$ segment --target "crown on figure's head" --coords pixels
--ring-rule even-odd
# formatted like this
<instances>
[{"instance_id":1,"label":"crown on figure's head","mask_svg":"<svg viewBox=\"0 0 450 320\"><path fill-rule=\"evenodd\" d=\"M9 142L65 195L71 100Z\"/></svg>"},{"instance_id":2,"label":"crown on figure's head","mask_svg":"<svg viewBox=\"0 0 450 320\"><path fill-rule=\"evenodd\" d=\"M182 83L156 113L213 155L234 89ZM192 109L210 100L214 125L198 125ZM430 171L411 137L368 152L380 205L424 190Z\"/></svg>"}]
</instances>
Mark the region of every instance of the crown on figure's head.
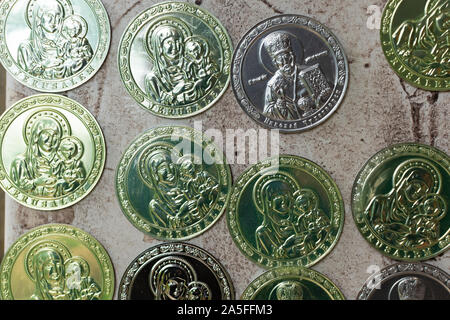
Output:
<instances>
[{"instance_id":1,"label":"crown on figure's head","mask_svg":"<svg viewBox=\"0 0 450 320\"><path fill-rule=\"evenodd\" d=\"M280 54L280 53L292 51L291 42L290 38L288 34L284 32L273 32L266 37L264 41L264 47L270 56L273 58Z\"/></svg>"}]
</instances>

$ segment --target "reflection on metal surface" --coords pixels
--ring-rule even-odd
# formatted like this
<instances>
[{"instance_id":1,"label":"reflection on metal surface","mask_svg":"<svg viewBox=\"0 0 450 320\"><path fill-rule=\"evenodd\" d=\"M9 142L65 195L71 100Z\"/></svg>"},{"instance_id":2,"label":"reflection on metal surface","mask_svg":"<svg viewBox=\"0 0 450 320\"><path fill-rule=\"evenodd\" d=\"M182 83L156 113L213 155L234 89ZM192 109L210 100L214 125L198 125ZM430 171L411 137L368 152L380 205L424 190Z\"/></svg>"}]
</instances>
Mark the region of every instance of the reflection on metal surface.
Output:
<instances>
[{"instance_id":1,"label":"reflection on metal surface","mask_svg":"<svg viewBox=\"0 0 450 320\"><path fill-rule=\"evenodd\" d=\"M163 243L148 249L140 254L128 267L124 273L119 287L118 298L122 300L229 300L234 299L234 290L230 277L222 265L211 255L206 251L193 245L185 243L175 243Z\"/></svg>"},{"instance_id":2,"label":"reflection on metal surface","mask_svg":"<svg viewBox=\"0 0 450 320\"><path fill-rule=\"evenodd\" d=\"M89 263L81 257L72 257L69 249L65 247L63 243L55 240L45 240L33 246L26 255L25 264L25 270L28 276L33 282L35 286L34 292L29 299L34 300L97 300L101 295L102 291L100 287L90 275L90 270Z\"/></svg>"},{"instance_id":3,"label":"reflection on metal surface","mask_svg":"<svg viewBox=\"0 0 450 320\"><path fill-rule=\"evenodd\" d=\"M81 200L94 188L101 176L105 161L105 144L103 135L100 127L88 110L73 100L57 95L35 95L17 102L0 117L4 129L0 135L1 156L0 167L0 187L21 204L30 208L42 210L55 210L68 207Z\"/></svg>"},{"instance_id":4,"label":"reflection on metal surface","mask_svg":"<svg viewBox=\"0 0 450 320\"><path fill-rule=\"evenodd\" d=\"M105 249L94 237L78 228L62 224L47 224L33 229L19 237L10 247L0 265L0 276L2 280L0 284L0 300L112 300L114 293L114 272L111 260Z\"/></svg>"},{"instance_id":5,"label":"reflection on metal surface","mask_svg":"<svg viewBox=\"0 0 450 320\"><path fill-rule=\"evenodd\" d=\"M109 49L111 32L108 15L101 1L96 0L5 0L0 2L0 19L2 23L0 30L0 62L12 77L24 85L38 91L51 93L64 92L77 87L91 79L98 71L106 58Z\"/></svg>"},{"instance_id":6,"label":"reflection on metal surface","mask_svg":"<svg viewBox=\"0 0 450 320\"><path fill-rule=\"evenodd\" d=\"M220 217L226 208L231 191L231 172L222 153L205 137L199 132L191 128L174 126L169 126L151 129L140 135L130 146L124 154L119 164L116 179L117 194L123 212L133 225L143 232L155 238L164 240L185 239L193 238L212 226ZM185 143L186 148L174 142L181 140Z\"/></svg>"},{"instance_id":7,"label":"reflection on metal surface","mask_svg":"<svg viewBox=\"0 0 450 320\"><path fill-rule=\"evenodd\" d=\"M416 300L448 300L450 297L450 289L448 285L450 278L446 272L432 265L423 263L411 263L399 263L388 266L379 271L368 279L357 296L357 300L407 300L411 301Z\"/></svg>"},{"instance_id":8,"label":"reflection on metal surface","mask_svg":"<svg viewBox=\"0 0 450 320\"><path fill-rule=\"evenodd\" d=\"M449 57L450 48L448 42L448 37L450 26L448 19L450 12L450 1L446 0L428 0L425 6L423 15L415 19L410 19L402 23L392 34L393 40L397 48L399 56L403 58L406 63L415 70L424 75L434 77L446 77L450 74Z\"/></svg>"},{"instance_id":9,"label":"reflection on metal surface","mask_svg":"<svg viewBox=\"0 0 450 320\"><path fill-rule=\"evenodd\" d=\"M431 245L439 240L440 221L446 216L447 204L444 197L439 194L441 189L442 179L437 168L427 161L419 159L413 159L404 162L397 168L394 174L393 188L386 194L377 194L370 201L365 212L375 231L383 238L394 243L397 247L416 248Z\"/></svg>"},{"instance_id":10,"label":"reflection on metal surface","mask_svg":"<svg viewBox=\"0 0 450 320\"><path fill-rule=\"evenodd\" d=\"M88 31L88 24L85 19L80 16L73 13L73 9L70 1L66 1L66 9L59 1L48 1L40 3L30 1L28 5L28 13L26 16L26 21L31 30L29 39L20 44L18 51L18 63L21 68L33 76L47 80L60 79L71 76L82 70L93 57L93 50L86 36Z\"/></svg>"},{"instance_id":11,"label":"reflection on metal surface","mask_svg":"<svg viewBox=\"0 0 450 320\"><path fill-rule=\"evenodd\" d=\"M415 1L399 0L391 0L386 3L381 21L381 45L387 60L399 77L413 86L430 91L450 91L450 48L448 39L450 30L449 18L450 14L450 0L419 0Z\"/></svg>"},{"instance_id":12,"label":"reflection on metal surface","mask_svg":"<svg viewBox=\"0 0 450 320\"><path fill-rule=\"evenodd\" d=\"M316 271L298 266L275 267L261 275L250 283L241 296L241 300L345 300L344 296L338 287L332 281L322 274Z\"/></svg>"},{"instance_id":13,"label":"reflection on metal surface","mask_svg":"<svg viewBox=\"0 0 450 320\"><path fill-rule=\"evenodd\" d=\"M342 231L344 220L344 205L339 189L327 172L316 164L304 158L287 155L279 155L276 160L277 165L273 165L274 158L269 158L247 169L235 182L227 212L227 222L230 233L237 246L246 257L262 267L269 268L292 265L310 267L326 256L335 246Z\"/></svg>"},{"instance_id":14,"label":"reflection on metal surface","mask_svg":"<svg viewBox=\"0 0 450 320\"><path fill-rule=\"evenodd\" d=\"M153 98L156 102L171 106L187 104L194 102L202 98L214 85L217 79L217 73L221 72L212 61L210 54L210 46L207 40L199 36L192 36L192 31L180 21L174 18L165 18L159 22L155 22L153 27L149 29L146 44L150 58L154 61L154 65L151 71L145 76L145 89L148 95Z\"/></svg>"},{"instance_id":15,"label":"reflection on metal surface","mask_svg":"<svg viewBox=\"0 0 450 320\"><path fill-rule=\"evenodd\" d=\"M397 260L414 261L426 260L445 252L450 246L450 234L448 208L450 200L447 187L450 180L450 159L447 154L431 146L414 143L404 143L390 146L382 150L369 159L355 180L352 195L352 206L354 219L359 230L366 240L381 253Z\"/></svg>"},{"instance_id":16,"label":"reflection on metal surface","mask_svg":"<svg viewBox=\"0 0 450 320\"><path fill-rule=\"evenodd\" d=\"M26 150L14 159L11 168L11 177L14 183L21 188L27 190L30 194L47 198L51 198L69 194L77 189L84 181L86 177L86 172L84 164L81 160L84 150L84 145L79 139L71 135L71 127L65 116L55 110L50 109L39 111L31 115L24 125L24 137L26 145ZM42 177L41 181L37 182L35 177Z\"/></svg>"},{"instance_id":17,"label":"reflection on metal surface","mask_svg":"<svg viewBox=\"0 0 450 320\"><path fill-rule=\"evenodd\" d=\"M182 2L164 2L153 6L142 12L130 22L123 35L120 44L118 60L121 78L127 90L140 106L158 116L169 118L185 118L201 113L213 105L223 95L227 88L230 80L230 71L232 51L232 42L226 30L215 17L203 9L195 5Z\"/></svg>"}]
</instances>

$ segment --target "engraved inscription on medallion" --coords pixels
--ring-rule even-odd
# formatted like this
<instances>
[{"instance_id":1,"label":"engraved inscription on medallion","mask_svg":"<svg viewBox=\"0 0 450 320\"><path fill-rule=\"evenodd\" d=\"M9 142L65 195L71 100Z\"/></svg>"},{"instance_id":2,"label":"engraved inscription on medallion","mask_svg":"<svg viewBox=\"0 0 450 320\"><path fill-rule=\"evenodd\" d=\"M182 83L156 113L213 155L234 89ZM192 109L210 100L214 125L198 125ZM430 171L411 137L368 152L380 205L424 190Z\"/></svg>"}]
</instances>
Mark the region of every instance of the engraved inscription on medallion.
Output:
<instances>
[{"instance_id":1,"label":"engraved inscription on medallion","mask_svg":"<svg viewBox=\"0 0 450 320\"><path fill-rule=\"evenodd\" d=\"M71 127L67 119L58 111L49 109L37 112L31 115L25 123L23 129L23 137L26 144L26 150L14 159L11 166L11 179L24 193L42 198L52 198L64 196L75 191L78 187L84 183L87 175L84 165L81 159L83 155L84 149L83 143L77 138L71 135Z\"/></svg>"},{"instance_id":2,"label":"engraved inscription on medallion","mask_svg":"<svg viewBox=\"0 0 450 320\"><path fill-rule=\"evenodd\" d=\"M187 155L179 157L174 163L174 149L170 145L160 144L149 145L139 158L139 175L142 180L154 193L154 197L150 202L148 206L150 220L153 225L173 229L182 228L193 224L199 221L205 217L216 200L220 192L218 180L202 168L201 161L196 160L193 155Z\"/></svg>"},{"instance_id":3,"label":"engraved inscription on medallion","mask_svg":"<svg viewBox=\"0 0 450 320\"><path fill-rule=\"evenodd\" d=\"M277 69L266 85L265 100L263 114L268 117L277 120L298 120L313 113L319 109L323 103L327 101L333 90L331 83L322 71L319 63L311 64L315 59L328 54L327 50L321 53L307 58L303 61L298 58L303 54L296 55L292 49L291 41L300 41L286 32L277 31L266 36L263 42L264 49L270 57L272 64ZM308 62L307 66L302 64ZM261 57L259 61L264 61Z\"/></svg>"},{"instance_id":4,"label":"engraved inscription on medallion","mask_svg":"<svg viewBox=\"0 0 450 320\"><path fill-rule=\"evenodd\" d=\"M424 14L415 19L405 21L392 33L393 41L397 49L397 52L408 65L421 74L432 77L450 77L450 0L429 0L426 2Z\"/></svg>"},{"instance_id":5,"label":"engraved inscription on medallion","mask_svg":"<svg viewBox=\"0 0 450 320\"><path fill-rule=\"evenodd\" d=\"M286 259L306 255L316 249L326 237L330 230L331 226L330 220L319 207L319 200L317 194L313 191L309 189L302 189L292 177L285 173L278 173L262 176L256 183L253 190L253 199L258 211L263 217L263 222L257 229L255 234L256 240L257 250L262 253L276 259Z\"/></svg>"},{"instance_id":6,"label":"engraved inscription on medallion","mask_svg":"<svg viewBox=\"0 0 450 320\"><path fill-rule=\"evenodd\" d=\"M150 288L156 300L211 300L211 292L207 284L203 282L197 281L197 275L193 267L188 262L183 259L175 257L167 257L157 262L153 267L149 276Z\"/></svg>"},{"instance_id":7,"label":"engraved inscription on medallion","mask_svg":"<svg viewBox=\"0 0 450 320\"><path fill-rule=\"evenodd\" d=\"M35 288L34 294L29 298L33 300L96 300L101 296L102 292L98 285L90 275L90 270L89 265L82 257L72 257L70 251L60 242L53 240L48 240L36 244L30 249L25 258L25 270L29 278L34 282Z\"/></svg>"},{"instance_id":8,"label":"engraved inscription on medallion","mask_svg":"<svg viewBox=\"0 0 450 320\"><path fill-rule=\"evenodd\" d=\"M69 0L30 0L26 9L25 19L30 29L30 35L28 40L20 44L17 55L17 62L22 69L33 76L46 80L63 79L78 73L86 66L93 56L93 50L86 36L88 31L88 24L81 16L74 14L72 4Z\"/></svg>"},{"instance_id":9,"label":"engraved inscription on medallion","mask_svg":"<svg viewBox=\"0 0 450 320\"><path fill-rule=\"evenodd\" d=\"M216 82L219 72L221 72L212 60L210 54L209 44L207 40L198 35L192 36L192 32L188 26L180 20L175 18L163 18L153 22L147 34L145 46L150 57L153 62L153 69L145 76L145 87L147 94L157 102L168 106L172 106L188 104L196 101L204 96L208 90L212 88Z\"/></svg>"},{"instance_id":10,"label":"engraved inscription on medallion","mask_svg":"<svg viewBox=\"0 0 450 320\"><path fill-rule=\"evenodd\" d=\"M405 249L414 249L434 245L440 238L440 222L447 214L447 204L445 200L440 194L442 183L442 178L437 168L428 161L421 159L412 159L399 164L393 176L393 188L386 194L375 195L369 202L365 211L366 216L371 226L380 237L397 247Z\"/></svg>"}]
</instances>

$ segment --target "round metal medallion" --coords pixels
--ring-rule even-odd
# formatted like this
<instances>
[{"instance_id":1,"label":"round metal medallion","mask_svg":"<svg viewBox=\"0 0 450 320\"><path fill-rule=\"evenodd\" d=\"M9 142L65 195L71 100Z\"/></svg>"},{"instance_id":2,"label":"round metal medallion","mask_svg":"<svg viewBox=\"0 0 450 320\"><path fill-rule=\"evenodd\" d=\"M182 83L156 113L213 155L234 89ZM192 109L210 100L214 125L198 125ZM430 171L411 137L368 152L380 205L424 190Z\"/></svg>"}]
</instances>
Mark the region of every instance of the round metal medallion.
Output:
<instances>
[{"instance_id":1,"label":"round metal medallion","mask_svg":"<svg viewBox=\"0 0 450 320\"><path fill-rule=\"evenodd\" d=\"M100 243L90 235L83 231L72 226L56 224L42 226L31 230L19 238L6 253L0 266L0 298L6 300L112 300L114 292L114 270L109 256Z\"/></svg>"},{"instance_id":2,"label":"round metal medallion","mask_svg":"<svg viewBox=\"0 0 450 320\"><path fill-rule=\"evenodd\" d=\"M220 263L206 251L198 247L184 243L167 243L155 246L143 252L132 262L123 275L119 290L119 299L124 300L234 300L234 290L229 275Z\"/></svg>"},{"instance_id":3,"label":"round metal medallion","mask_svg":"<svg viewBox=\"0 0 450 320\"><path fill-rule=\"evenodd\" d=\"M135 139L125 152L119 164L116 177L116 184L117 194L122 210L131 223L138 229L154 238L166 240L173 240L190 239L202 233L211 227L220 217L226 209L231 191L231 171L222 152L208 139L198 132L186 127L171 126L151 129Z\"/></svg>"},{"instance_id":4,"label":"round metal medallion","mask_svg":"<svg viewBox=\"0 0 450 320\"><path fill-rule=\"evenodd\" d=\"M245 171L237 180L234 186L227 215L228 227L234 241L243 254L259 265L266 268L295 265L308 267L318 262L332 250L336 244L342 231L344 220L344 204L338 187L329 175L315 163L300 157L282 155L261 162Z\"/></svg>"},{"instance_id":5,"label":"round metal medallion","mask_svg":"<svg viewBox=\"0 0 450 320\"><path fill-rule=\"evenodd\" d=\"M57 93L67 91L79 86L89 80L100 68L106 58L109 49L111 33L109 19L101 0L4 0L0 5L0 61L8 72L18 81L34 90Z\"/></svg>"},{"instance_id":6,"label":"round metal medallion","mask_svg":"<svg viewBox=\"0 0 450 320\"><path fill-rule=\"evenodd\" d=\"M186 118L202 112L209 108L221 97L228 87L229 83L232 51L232 42L226 30L216 18L204 9L192 4L181 2L164 2L153 6L139 14L127 27L120 41L118 61L121 78L129 94L145 109L158 116L168 118Z\"/></svg>"},{"instance_id":7,"label":"round metal medallion","mask_svg":"<svg viewBox=\"0 0 450 320\"><path fill-rule=\"evenodd\" d=\"M71 206L87 196L95 186L99 180L103 171L106 156L105 141L100 126L88 110L73 100L59 95L42 94L26 98L16 103L0 117L0 187L20 204L37 210L56 210Z\"/></svg>"},{"instance_id":8,"label":"round metal medallion","mask_svg":"<svg viewBox=\"0 0 450 320\"><path fill-rule=\"evenodd\" d=\"M334 35L324 26L312 18L298 15L279 15L260 22L243 37L234 54L232 72L232 84L235 95L243 110L256 122L271 129L278 129L282 132L298 132L314 127L325 121L338 108L344 97L348 83L349 73L347 60L342 46Z\"/></svg>"},{"instance_id":9,"label":"round metal medallion","mask_svg":"<svg viewBox=\"0 0 450 320\"><path fill-rule=\"evenodd\" d=\"M382 150L373 156L364 166L358 175L353 186L352 201L353 217L358 228L365 239L374 247L383 254L397 260L418 261L429 259L448 250L450 243L450 218L448 214L450 198L450 158L443 152L433 147L414 143L405 143L391 146Z\"/></svg>"}]
</instances>

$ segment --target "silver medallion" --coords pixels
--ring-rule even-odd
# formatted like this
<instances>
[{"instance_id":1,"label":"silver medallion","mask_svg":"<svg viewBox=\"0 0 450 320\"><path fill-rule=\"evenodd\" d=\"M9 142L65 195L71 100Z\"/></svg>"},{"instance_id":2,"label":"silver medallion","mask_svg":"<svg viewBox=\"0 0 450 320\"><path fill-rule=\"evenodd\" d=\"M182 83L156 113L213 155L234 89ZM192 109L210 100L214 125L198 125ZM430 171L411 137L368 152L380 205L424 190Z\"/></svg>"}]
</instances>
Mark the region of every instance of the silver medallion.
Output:
<instances>
[{"instance_id":1,"label":"silver medallion","mask_svg":"<svg viewBox=\"0 0 450 320\"><path fill-rule=\"evenodd\" d=\"M342 46L337 38L328 29L318 22L308 17L297 15L281 15L262 21L249 31L240 42L234 55L232 69L232 83L234 92L241 106L250 117L263 126L273 129L278 129L282 132L297 132L306 130L318 125L326 120L338 108L344 97L348 84L349 72L347 60Z\"/></svg>"},{"instance_id":2,"label":"silver medallion","mask_svg":"<svg viewBox=\"0 0 450 320\"><path fill-rule=\"evenodd\" d=\"M18 81L30 88L43 92L53 93L62 92L75 88L89 80L100 68L106 58L109 48L111 35L109 18L101 0L5 0L0 3L0 61L8 72Z\"/></svg>"},{"instance_id":3,"label":"silver medallion","mask_svg":"<svg viewBox=\"0 0 450 320\"><path fill-rule=\"evenodd\" d=\"M434 266L423 263L399 263L387 267L372 275L366 282L356 298L359 300L450 300L450 276L442 270Z\"/></svg>"},{"instance_id":4,"label":"silver medallion","mask_svg":"<svg viewBox=\"0 0 450 320\"><path fill-rule=\"evenodd\" d=\"M195 300L199 301L212 300L234 300L234 289L230 277L222 265L211 254L197 246L185 243L162 243L146 250L133 260L126 270L119 286L118 299L123 300Z\"/></svg>"}]
</instances>

